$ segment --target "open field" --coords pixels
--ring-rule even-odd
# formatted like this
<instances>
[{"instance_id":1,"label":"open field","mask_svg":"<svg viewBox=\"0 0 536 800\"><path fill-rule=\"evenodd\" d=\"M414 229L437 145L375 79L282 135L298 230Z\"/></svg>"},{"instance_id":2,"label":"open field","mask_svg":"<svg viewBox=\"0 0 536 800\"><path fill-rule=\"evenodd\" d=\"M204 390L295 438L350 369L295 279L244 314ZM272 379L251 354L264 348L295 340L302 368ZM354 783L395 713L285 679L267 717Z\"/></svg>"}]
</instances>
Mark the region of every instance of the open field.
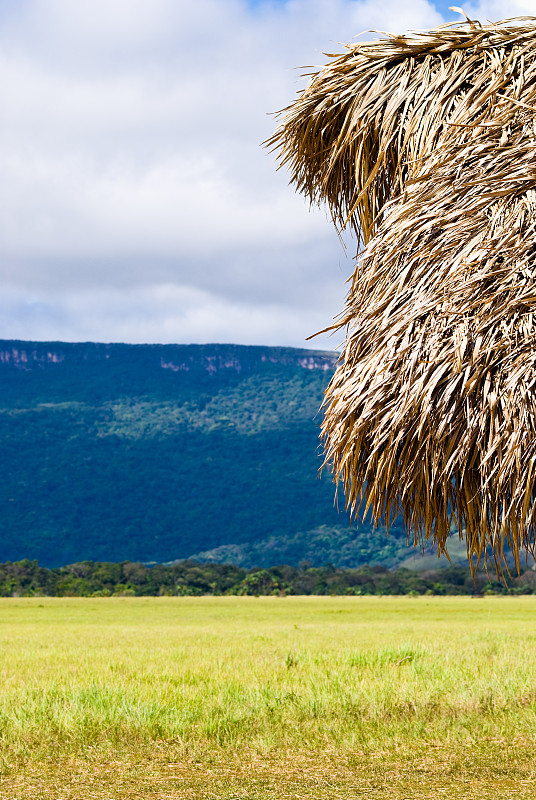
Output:
<instances>
[{"instance_id":1,"label":"open field","mask_svg":"<svg viewBox=\"0 0 536 800\"><path fill-rule=\"evenodd\" d=\"M535 798L536 790L536 597L475 598L380 597L14 599L0 600L0 648L2 687L0 696L1 800L44 798L52 800L174 800L190 798L253 800L384 798Z\"/></svg>"}]
</instances>

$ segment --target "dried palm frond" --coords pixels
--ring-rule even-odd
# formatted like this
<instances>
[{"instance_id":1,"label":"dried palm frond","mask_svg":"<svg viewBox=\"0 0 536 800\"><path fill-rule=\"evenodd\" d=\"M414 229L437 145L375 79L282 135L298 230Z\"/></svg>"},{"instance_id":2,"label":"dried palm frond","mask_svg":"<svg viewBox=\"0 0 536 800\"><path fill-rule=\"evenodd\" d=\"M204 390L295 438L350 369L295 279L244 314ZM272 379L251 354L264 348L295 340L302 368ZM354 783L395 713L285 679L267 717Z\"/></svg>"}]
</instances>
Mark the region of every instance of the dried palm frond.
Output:
<instances>
[{"instance_id":1,"label":"dried palm frond","mask_svg":"<svg viewBox=\"0 0 536 800\"><path fill-rule=\"evenodd\" d=\"M351 225L366 247L359 254L346 307L336 326L346 329L346 346L326 394L323 433L327 459L344 485L348 507L354 516L360 508L370 510L376 523L400 515L415 543L433 538L443 553L453 524L465 538L471 564L490 554L499 566L508 542L519 568L519 549L535 552L536 510L536 18L519 18L500 23L452 25L353 45L313 76L309 85L288 110L269 144L279 149L281 163L289 166L293 183L313 201L327 201L336 223Z\"/></svg>"}]
</instances>

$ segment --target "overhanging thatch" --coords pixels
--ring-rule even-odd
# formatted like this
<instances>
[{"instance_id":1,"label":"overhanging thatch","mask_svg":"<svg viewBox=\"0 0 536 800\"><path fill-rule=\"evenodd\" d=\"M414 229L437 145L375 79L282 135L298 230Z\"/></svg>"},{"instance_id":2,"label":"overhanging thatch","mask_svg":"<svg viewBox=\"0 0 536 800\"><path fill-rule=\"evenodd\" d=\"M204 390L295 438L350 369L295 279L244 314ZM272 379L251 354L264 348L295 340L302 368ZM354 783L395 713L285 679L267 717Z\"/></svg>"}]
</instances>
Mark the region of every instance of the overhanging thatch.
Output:
<instances>
[{"instance_id":1,"label":"overhanging thatch","mask_svg":"<svg viewBox=\"0 0 536 800\"><path fill-rule=\"evenodd\" d=\"M345 310L337 326L347 330L346 347L326 394L323 430L327 459L343 482L349 510L370 509L376 521L401 515L415 543L433 537L443 552L453 523L465 535L470 559L490 552L499 564L507 540L517 560L520 548L535 549L536 509L536 18L521 18L484 26L468 23L353 45L314 75L308 87L288 110L272 140L298 189L314 201L327 201L337 224L350 223L366 245L358 259Z\"/></svg>"}]
</instances>

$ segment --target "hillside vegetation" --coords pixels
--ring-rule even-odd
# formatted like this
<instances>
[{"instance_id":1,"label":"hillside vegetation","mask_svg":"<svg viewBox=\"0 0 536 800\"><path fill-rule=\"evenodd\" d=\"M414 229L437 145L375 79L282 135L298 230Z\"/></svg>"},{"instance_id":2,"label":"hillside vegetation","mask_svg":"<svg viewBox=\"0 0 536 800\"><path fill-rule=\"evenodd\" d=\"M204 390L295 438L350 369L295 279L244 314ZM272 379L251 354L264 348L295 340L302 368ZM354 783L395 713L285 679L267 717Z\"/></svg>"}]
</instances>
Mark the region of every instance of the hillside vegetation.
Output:
<instances>
[{"instance_id":1,"label":"hillside vegetation","mask_svg":"<svg viewBox=\"0 0 536 800\"><path fill-rule=\"evenodd\" d=\"M292 349L222 345L113 345L0 341L0 503L3 510L0 526L0 561L30 558L50 567L83 560L163 562L195 556L216 561L232 561L246 568L285 562L296 565L304 558L316 564L331 563L352 566L374 561L392 566L407 554L401 532L395 528L388 540L381 531L370 538L371 525L351 531L346 515L334 506L334 488L329 472L318 478L321 459L318 437L320 403L335 362L334 353Z\"/></svg>"}]
</instances>

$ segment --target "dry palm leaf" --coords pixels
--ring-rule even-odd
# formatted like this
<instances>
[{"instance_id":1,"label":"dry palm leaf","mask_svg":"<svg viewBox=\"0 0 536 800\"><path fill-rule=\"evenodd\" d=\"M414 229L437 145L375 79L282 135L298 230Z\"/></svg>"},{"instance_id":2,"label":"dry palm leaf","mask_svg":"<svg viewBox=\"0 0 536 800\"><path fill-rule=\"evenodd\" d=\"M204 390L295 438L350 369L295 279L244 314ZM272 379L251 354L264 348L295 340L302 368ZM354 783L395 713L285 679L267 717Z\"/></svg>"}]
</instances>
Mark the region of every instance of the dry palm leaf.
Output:
<instances>
[{"instance_id":1,"label":"dry palm leaf","mask_svg":"<svg viewBox=\"0 0 536 800\"><path fill-rule=\"evenodd\" d=\"M375 521L391 521L400 513L415 544L432 538L443 553L453 524L465 538L471 565L490 555L499 566L507 543L519 565L519 550L535 551L536 516L536 18L520 18L483 26L470 22L353 45L313 76L309 85L284 114L280 127L271 139L298 190L314 201L326 201L337 224L352 226L365 247L358 256L346 307L336 327L346 329L345 349L326 393L323 432L327 459L343 483L349 511L370 510Z\"/></svg>"}]
</instances>

